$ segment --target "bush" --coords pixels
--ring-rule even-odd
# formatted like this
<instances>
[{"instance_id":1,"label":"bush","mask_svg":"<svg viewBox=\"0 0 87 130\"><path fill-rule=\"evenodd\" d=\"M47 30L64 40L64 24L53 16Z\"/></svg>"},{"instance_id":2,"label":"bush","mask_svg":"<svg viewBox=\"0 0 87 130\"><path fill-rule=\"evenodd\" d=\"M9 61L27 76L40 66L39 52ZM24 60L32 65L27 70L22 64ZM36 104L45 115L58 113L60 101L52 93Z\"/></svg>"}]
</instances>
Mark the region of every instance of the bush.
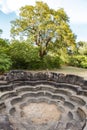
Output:
<instances>
[{"instance_id":1,"label":"bush","mask_svg":"<svg viewBox=\"0 0 87 130\"><path fill-rule=\"evenodd\" d=\"M83 55L74 55L76 56L71 56L69 60L69 65L75 66L78 67L87 68L87 56Z\"/></svg>"},{"instance_id":2,"label":"bush","mask_svg":"<svg viewBox=\"0 0 87 130\"><path fill-rule=\"evenodd\" d=\"M4 73L5 72L11 68L12 63L10 58L5 54L1 54L0 57L0 74Z\"/></svg>"},{"instance_id":3,"label":"bush","mask_svg":"<svg viewBox=\"0 0 87 130\"><path fill-rule=\"evenodd\" d=\"M54 56L46 55L46 57L45 55L43 59L39 59L41 58L39 57L35 59L30 61L28 68L29 69L31 70L32 68L32 70L35 69L33 70L38 69L55 69L60 68L61 64L61 60L58 56Z\"/></svg>"},{"instance_id":4,"label":"bush","mask_svg":"<svg viewBox=\"0 0 87 130\"><path fill-rule=\"evenodd\" d=\"M16 41L10 45L8 52L9 56L10 56L13 63L12 66L13 69L27 69L29 65L30 61L31 61L37 58L38 55L37 50L38 52L37 48L32 46L28 43Z\"/></svg>"},{"instance_id":5,"label":"bush","mask_svg":"<svg viewBox=\"0 0 87 130\"><path fill-rule=\"evenodd\" d=\"M46 67L46 68L51 69L55 69L60 68L61 64L61 61L60 57L56 55L54 56L53 56L48 55L44 57L44 63Z\"/></svg>"},{"instance_id":6,"label":"bush","mask_svg":"<svg viewBox=\"0 0 87 130\"><path fill-rule=\"evenodd\" d=\"M59 68L61 63L61 61L59 57L60 56L55 56L47 55L43 57L45 58L41 59L39 56L39 48L35 46L28 44L30 43L16 41L15 42L11 44L9 48L8 53L12 60L13 64L12 63L12 68L17 69L27 69L31 70L40 69L48 69L46 68L50 69Z\"/></svg>"}]
</instances>

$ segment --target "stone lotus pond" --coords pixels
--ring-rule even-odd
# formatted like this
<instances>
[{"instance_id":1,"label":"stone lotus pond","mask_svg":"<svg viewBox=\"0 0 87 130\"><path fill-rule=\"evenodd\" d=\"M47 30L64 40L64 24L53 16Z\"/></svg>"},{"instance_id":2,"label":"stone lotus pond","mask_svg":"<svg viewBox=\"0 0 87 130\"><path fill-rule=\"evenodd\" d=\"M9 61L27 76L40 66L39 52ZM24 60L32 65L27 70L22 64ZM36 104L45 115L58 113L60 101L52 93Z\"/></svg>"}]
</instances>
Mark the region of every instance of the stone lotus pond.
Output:
<instances>
[{"instance_id":1,"label":"stone lotus pond","mask_svg":"<svg viewBox=\"0 0 87 130\"><path fill-rule=\"evenodd\" d=\"M19 70L14 70L4 75L0 78L0 129L7 130L87 130L87 124L86 126L87 116L87 81L83 78L79 76L68 74L59 73L53 72L34 72L36 73L31 72L27 72Z\"/></svg>"}]
</instances>

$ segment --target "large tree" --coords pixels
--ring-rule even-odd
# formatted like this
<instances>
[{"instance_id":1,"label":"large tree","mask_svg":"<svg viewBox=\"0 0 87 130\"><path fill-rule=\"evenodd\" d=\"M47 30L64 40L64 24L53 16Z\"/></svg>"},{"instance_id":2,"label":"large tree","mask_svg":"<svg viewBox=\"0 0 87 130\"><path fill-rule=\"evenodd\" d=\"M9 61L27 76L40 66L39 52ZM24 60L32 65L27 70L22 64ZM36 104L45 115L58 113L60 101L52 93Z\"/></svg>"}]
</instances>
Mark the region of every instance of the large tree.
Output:
<instances>
[{"instance_id":1,"label":"large tree","mask_svg":"<svg viewBox=\"0 0 87 130\"><path fill-rule=\"evenodd\" d=\"M36 2L36 5L34 6L26 5L28 6L23 7L20 9L19 18L11 22L11 34L14 39L17 35L18 36L22 38L26 38L25 37L30 40L31 40L31 43L39 47L39 56L42 58L47 54L49 50L53 50L54 49L56 51L61 48L64 48L64 46L67 50L67 47L73 46L75 43L75 36L70 28L69 23L69 19L67 15L64 11L63 9L54 10L49 8L47 4L42 2Z\"/></svg>"}]
</instances>

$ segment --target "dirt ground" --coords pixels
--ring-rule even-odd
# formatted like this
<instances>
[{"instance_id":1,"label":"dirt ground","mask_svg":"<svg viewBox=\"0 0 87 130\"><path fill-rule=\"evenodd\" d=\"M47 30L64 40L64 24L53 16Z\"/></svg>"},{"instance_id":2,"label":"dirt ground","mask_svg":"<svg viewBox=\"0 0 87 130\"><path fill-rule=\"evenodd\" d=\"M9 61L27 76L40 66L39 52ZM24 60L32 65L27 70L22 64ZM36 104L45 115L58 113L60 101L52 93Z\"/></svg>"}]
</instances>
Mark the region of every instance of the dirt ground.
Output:
<instances>
[{"instance_id":1,"label":"dirt ground","mask_svg":"<svg viewBox=\"0 0 87 130\"><path fill-rule=\"evenodd\" d=\"M84 79L86 79L87 81L87 69L80 68L76 67L67 66L63 66L62 68L57 70L57 72L65 73L66 74L73 74L84 77Z\"/></svg>"},{"instance_id":2,"label":"dirt ground","mask_svg":"<svg viewBox=\"0 0 87 130\"><path fill-rule=\"evenodd\" d=\"M60 117L61 113L56 106L57 105L52 104L42 103L30 103L29 105L24 107L22 110L24 114L25 117L30 119L33 123L37 124L41 124L46 123L50 121L58 121L58 120Z\"/></svg>"}]
</instances>

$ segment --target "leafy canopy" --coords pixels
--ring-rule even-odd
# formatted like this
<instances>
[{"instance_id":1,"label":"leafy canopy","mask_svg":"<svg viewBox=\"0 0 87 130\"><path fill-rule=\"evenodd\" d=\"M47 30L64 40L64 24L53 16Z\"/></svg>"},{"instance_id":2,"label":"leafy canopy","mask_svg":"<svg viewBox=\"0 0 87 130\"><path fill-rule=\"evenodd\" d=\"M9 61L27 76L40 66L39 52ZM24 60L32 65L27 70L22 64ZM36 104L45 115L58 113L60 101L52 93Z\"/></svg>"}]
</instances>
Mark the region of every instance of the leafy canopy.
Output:
<instances>
[{"instance_id":1,"label":"leafy canopy","mask_svg":"<svg viewBox=\"0 0 87 130\"><path fill-rule=\"evenodd\" d=\"M38 46L39 50L39 55L40 57L44 57L45 54L46 56L48 52L52 50L56 50L55 51L59 48L64 48L62 47L68 48L66 47L73 46L75 43L75 36L70 28L69 23L69 19L67 15L62 8L57 10L50 9L48 5L46 3L40 2L36 2L36 5L34 6L26 5L26 6L21 8L20 11L19 18L11 22L11 34L13 38L16 38L18 36L21 38L26 38L30 40L32 44Z\"/></svg>"}]
</instances>

